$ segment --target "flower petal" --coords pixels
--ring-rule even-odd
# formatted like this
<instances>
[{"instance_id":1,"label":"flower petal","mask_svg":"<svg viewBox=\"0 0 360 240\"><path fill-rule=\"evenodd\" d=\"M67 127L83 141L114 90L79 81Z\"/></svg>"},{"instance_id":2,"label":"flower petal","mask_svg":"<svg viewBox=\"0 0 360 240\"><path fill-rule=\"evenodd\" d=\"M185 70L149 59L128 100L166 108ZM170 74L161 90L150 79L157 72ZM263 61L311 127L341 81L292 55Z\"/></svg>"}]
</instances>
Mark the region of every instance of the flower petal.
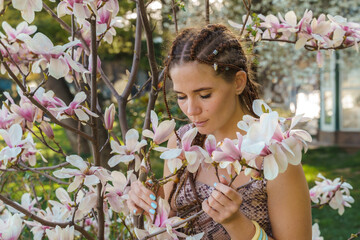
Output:
<instances>
[{"instance_id":1,"label":"flower petal","mask_svg":"<svg viewBox=\"0 0 360 240\"><path fill-rule=\"evenodd\" d=\"M86 163L80 156L76 155L71 155L66 157L66 161L70 163L72 165L78 168L83 172L87 169L88 169L88 165Z\"/></svg>"},{"instance_id":2,"label":"flower petal","mask_svg":"<svg viewBox=\"0 0 360 240\"><path fill-rule=\"evenodd\" d=\"M279 172L278 164L277 163L273 155L271 154L265 157L264 158L264 177L269 180L272 180L276 178Z\"/></svg>"}]
</instances>

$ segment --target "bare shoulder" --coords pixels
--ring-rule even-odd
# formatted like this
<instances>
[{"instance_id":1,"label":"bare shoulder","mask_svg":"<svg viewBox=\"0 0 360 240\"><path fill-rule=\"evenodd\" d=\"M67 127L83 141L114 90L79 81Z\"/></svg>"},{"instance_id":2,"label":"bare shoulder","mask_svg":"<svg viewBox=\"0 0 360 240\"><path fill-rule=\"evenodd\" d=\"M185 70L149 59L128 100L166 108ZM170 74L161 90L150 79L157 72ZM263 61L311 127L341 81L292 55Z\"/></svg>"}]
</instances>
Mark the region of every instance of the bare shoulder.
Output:
<instances>
[{"instance_id":1,"label":"bare shoulder","mask_svg":"<svg viewBox=\"0 0 360 240\"><path fill-rule=\"evenodd\" d=\"M297 165L295 166L290 164L285 172L280 174L274 180L268 181L267 185L268 201L270 219L275 239L311 239L311 205L308 186L303 169L301 165Z\"/></svg>"}]
</instances>

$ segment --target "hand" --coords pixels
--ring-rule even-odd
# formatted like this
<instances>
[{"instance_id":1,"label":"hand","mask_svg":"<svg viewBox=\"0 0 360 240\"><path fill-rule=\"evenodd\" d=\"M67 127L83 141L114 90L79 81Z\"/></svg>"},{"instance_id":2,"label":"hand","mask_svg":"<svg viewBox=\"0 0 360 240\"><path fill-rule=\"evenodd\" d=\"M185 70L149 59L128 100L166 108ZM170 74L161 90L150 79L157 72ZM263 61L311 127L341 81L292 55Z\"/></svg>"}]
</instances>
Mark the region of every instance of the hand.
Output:
<instances>
[{"instance_id":1,"label":"hand","mask_svg":"<svg viewBox=\"0 0 360 240\"><path fill-rule=\"evenodd\" d=\"M221 224L226 224L237 218L243 216L239 209L242 202L242 198L240 194L236 190L229 186L227 181L225 177L221 176L220 179L220 183L214 184L215 189L211 194L208 199L204 200L202 204L202 209L215 221Z\"/></svg>"},{"instance_id":2,"label":"hand","mask_svg":"<svg viewBox=\"0 0 360 240\"><path fill-rule=\"evenodd\" d=\"M129 198L127 202L128 207L133 214L138 215L142 213L144 213L149 216L153 217L155 213L157 207L156 196L153 192L148 189L138 180L133 182L132 181L131 188L128 194Z\"/></svg>"}]
</instances>

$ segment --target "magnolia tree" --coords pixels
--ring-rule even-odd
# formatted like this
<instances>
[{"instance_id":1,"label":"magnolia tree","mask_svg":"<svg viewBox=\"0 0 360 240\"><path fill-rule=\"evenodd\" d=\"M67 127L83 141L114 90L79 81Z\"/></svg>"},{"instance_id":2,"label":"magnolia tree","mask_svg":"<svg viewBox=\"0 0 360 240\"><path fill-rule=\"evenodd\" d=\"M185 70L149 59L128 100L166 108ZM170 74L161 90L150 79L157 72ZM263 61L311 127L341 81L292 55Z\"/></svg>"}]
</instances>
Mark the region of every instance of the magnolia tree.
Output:
<instances>
[{"instance_id":1,"label":"magnolia tree","mask_svg":"<svg viewBox=\"0 0 360 240\"><path fill-rule=\"evenodd\" d=\"M231 177L230 185L242 171L256 181L262 179L272 180L287 169L288 164L297 165L301 163L302 152L307 150L307 144L312 138L306 131L296 128L297 123L310 120L301 115L290 118L282 118L262 100L253 101L253 109L257 117L246 115L239 120L238 128L247 134L237 133L237 139L225 139L219 144L213 135L207 136L204 147L192 145L198 129L194 128L184 134L177 149L162 147L174 132L175 120L159 121L157 114L153 111L156 98L161 87L162 73L156 63L153 44L152 29L144 0L137 0L137 13L134 58L128 82L123 92L117 91L104 72L97 51L103 42L111 43L120 21L118 0L98 0L60 1L54 11L41 0L0 0L0 10L3 15L10 5L21 12L24 21L17 26L11 26L3 20L2 27L4 32L0 33L0 47L1 73L9 75L17 86L20 100L16 102L7 91L0 112L0 133L6 144L0 153L0 166L1 176L10 172L27 172L31 174L39 174L60 185L55 191L56 198L46 201L36 195L36 191L23 193L20 203L12 200L8 194L0 193L0 239L17 239L25 228L30 229L34 239L73 239L81 235L90 240L110 238L113 227L123 229L118 238L135 239L201 239L203 234L188 236L177 230L199 215L201 211L189 218L169 217L169 203L159 197L157 213L151 217L133 217L126 204L130 183L139 179L155 192L181 169L194 173L202 163L210 163L215 169L222 168L237 173ZM341 16L321 15L315 19L308 9L300 20L291 11L283 15L251 15L251 1L243 1L247 13L242 23L228 22L232 26L239 29L242 40L251 42L270 41L294 43L296 49L304 48L311 51L317 51L317 63L322 66L323 52L355 46L356 50L360 39L360 24L349 22ZM141 138L139 132L128 125L125 113L130 92L135 83L138 70L141 35L144 30L146 38L149 64L151 71L151 89ZM318 175L320 180L309 192L315 208L328 204L340 214L355 201L350 195L351 185L340 179L330 180ZM67 153L54 135L53 125L58 125L73 132L90 142L92 147L92 156L87 159ZM46 10L69 34L69 42L63 45L54 45L46 35L37 31L37 27L32 25L36 12ZM50 90L46 91L43 87L49 76L72 83L77 92L72 102L68 105ZM118 110L118 117L123 139L119 139L112 131L114 125L116 108L113 103L103 111L98 102L97 85L102 80L115 97ZM172 175L157 179L153 173L151 155L152 151L159 151L161 159L166 160ZM34 143L34 137L52 151L62 157L63 163L50 166ZM102 146L99 141L98 131L99 125L107 129L113 156L108 159L101 159ZM65 118L71 118L91 128L91 134L63 123ZM31 73L41 73L44 77L36 87L30 87L28 78ZM111 168L123 163L129 167L126 173L101 167L103 161ZM176 9L183 6L179 1L172 1L174 26L177 30ZM316 223L313 228L313 239L322 239ZM264 169L256 169L255 158L263 158ZM71 27L61 18L66 15L71 15ZM209 2L207 2L205 12L209 23Z\"/></svg>"}]
</instances>

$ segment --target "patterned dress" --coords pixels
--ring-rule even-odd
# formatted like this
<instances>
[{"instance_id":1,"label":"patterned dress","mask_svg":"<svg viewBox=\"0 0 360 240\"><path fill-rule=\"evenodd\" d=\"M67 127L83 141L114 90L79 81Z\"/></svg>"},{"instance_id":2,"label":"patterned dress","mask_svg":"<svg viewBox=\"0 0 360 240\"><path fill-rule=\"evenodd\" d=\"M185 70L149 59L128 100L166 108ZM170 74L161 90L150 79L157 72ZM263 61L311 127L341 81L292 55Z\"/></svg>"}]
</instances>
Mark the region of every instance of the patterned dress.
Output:
<instances>
[{"instance_id":1,"label":"patterned dress","mask_svg":"<svg viewBox=\"0 0 360 240\"><path fill-rule=\"evenodd\" d=\"M251 220L258 222L268 235L272 237L272 231L268 211L266 187L267 181L265 180L258 180L260 181L255 181L245 187L240 189L239 192L242 196L243 201L240 207L240 209L245 216ZM190 222L192 234L204 232L204 237L201 239L216 240L230 240L231 238L222 225L214 221L205 213L203 213L193 221ZM193 203L196 202L196 198L191 186L189 178L186 181L180 188L176 200L175 198L177 209L178 207L177 215L183 218L186 218L196 213L199 209L192 210L189 206L193 206ZM199 201L201 202L210 196L214 188L204 183L195 180L195 187ZM187 125L177 130L180 137L188 130L191 128L191 125ZM185 177L184 173L181 180ZM182 229L182 231L186 231L186 229Z\"/></svg>"}]
</instances>

